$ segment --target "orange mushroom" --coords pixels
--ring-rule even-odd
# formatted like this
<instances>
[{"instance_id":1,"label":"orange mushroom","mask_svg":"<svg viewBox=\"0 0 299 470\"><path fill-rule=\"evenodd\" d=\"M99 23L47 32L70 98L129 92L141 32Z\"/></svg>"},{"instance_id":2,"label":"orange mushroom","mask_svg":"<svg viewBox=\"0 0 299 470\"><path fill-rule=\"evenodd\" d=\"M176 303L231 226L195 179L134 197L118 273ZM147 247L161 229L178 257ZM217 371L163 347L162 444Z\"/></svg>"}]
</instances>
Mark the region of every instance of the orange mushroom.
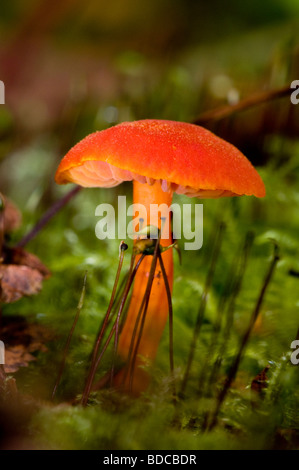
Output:
<instances>
[{"instance_id":1,"label":"orange mushroom","mask_svg":"<svg viewBox=\"0 0 299 470\"><path fill-rule=\"evenodd\" d=\"M261 178L250 162L237 148L205 129L196 125L180 122L161 120L143 120L132 122L126 122L89 135L71 149L62 160L56 172L56 183L61 184L72 182L85 187L114 187L124 181L133 181L133 203L143 204L147 211L148 220L143 222L149 225L150 204L164 204L166 208L171 205L173 192L199 198L215 198L231 196L252 195L259 197L265 197L265 188ZM165 286L159 272L161 267L157 264L145 321L138 350L138 356L134 366L132 390L137 394L146 389L149 381L149 376L142 366L149 361L153 361L168 317L168 302ZM125 363L127 359L137 315L144 295L151 264L151 256L146 256L136 273L131 300L126 319L120 334L117 352ZM168 249L162 256L169 284L172 290L173 276L173 264L172 249ZM169 215L165 213L160 215L167 218L169 238L161 238L161 246L168 246L172 244ZM126 380L122 385L128 389L128 379L120 372L115 379L115 386Z\"/></svg>"}]
</instances>

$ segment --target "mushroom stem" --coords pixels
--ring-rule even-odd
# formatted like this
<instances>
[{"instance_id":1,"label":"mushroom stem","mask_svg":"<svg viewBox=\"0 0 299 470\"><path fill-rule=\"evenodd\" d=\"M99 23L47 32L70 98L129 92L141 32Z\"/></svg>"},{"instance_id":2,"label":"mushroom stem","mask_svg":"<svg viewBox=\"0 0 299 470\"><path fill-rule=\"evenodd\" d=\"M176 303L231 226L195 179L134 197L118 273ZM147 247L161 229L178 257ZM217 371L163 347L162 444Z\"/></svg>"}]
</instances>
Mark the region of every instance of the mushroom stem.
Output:
<instances>
[{"instance_id":1,"label":"mushroom stem","mask_svg":"<svg viewBox=\"0 0 299 470\"><path fill-rule=\"evenodd\" d=\"M120 386L125 390L137 395L146 389L150 380L149 374L144 367L150 365L155 358L163 331L168 318L169 307L168 300L160 264L157 263L146 313L146 317L142 327L142 334L134 364L129 356L129 352L132 347L131 343L138 313L144 297L152 261L152 256L146 256L136 273L131 300L126 319L119 338L118 351L121 360L125 362L125 368L116 375L114 382L115 386ZM164 246L172 245L171 220L169 210L172 200L172 191L163 191L160 184L156 181L152 186L133 181L133 203L143 205L146 210L147 220L143 222L147 225L157 225L162 230L160 244ZM172 248L162 254L164 265L170 288L172 291L173 277L173 259ZM141 329L139 324L133 340L135 346ZM134 367L132 381L132 375L125 372ZM154 212L158 218L155 219Z\"/></svg>"}]
</instances>

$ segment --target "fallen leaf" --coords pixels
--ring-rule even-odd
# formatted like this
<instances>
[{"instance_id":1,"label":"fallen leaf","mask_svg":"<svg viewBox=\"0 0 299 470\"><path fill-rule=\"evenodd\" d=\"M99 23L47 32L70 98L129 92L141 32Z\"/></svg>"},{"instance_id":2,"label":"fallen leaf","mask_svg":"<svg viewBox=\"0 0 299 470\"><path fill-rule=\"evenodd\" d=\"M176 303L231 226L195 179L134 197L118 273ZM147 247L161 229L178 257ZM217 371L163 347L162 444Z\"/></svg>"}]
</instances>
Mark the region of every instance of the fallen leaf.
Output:
<instances>
[{"instance_id":1,"label":"fallen leaf","mask_svg":"<svg viewBox=\"0 0 299 470\"><path fill-rule=\"evenodd\" d=\"M13 203L12 201L2 195L2 197L4 204L4 211L3 215L4 219L4 232L11 232L19 228L21 224L22 220L21 212L19 210Z\"/></svg>"},{"instance_id":2,"label":"fallen leaf","mask_svg":"<svg viewBox=\"0 0 299 470\"><path fill-rule=\"evenodd\" d=\"M40 260L37 256L33 254L28 252L21 248L11 248L5 246L2 253L3 259L4 264L23 265L37 270L41 273L44 278L48 278L51 274L49 270Z\"/></svg>"},{"instance_id":3,"label":"fallen leaf","mask_svg":"<svg viewBox=\"0 0 299 470\"><path fill-rule=\"evenodd\" d=\"M20 345L12 347L6 348L5 353L5 364L4 369L6 373L13 373L17 371L21 367L28 366L29 362L34 361L35 357L31 354L26 351L23 345Z\"/></svg>"},{"instance_id":4,"label":"fallen leaf","mask_svg":"<svg viewBox=\"0 0 299 470\"><path fill-rule=\"evenodd\" d=\"M38 257L28 252L21 248L11 248L5 245L5 233L18 228L21 222L21 214L14 204L0 193L0 302L7 303L15 302L24 296L29 296L38 293L42 287L42 280L49 277L51 273L45 265L40 261Z\"/></svg>"},{"instance_id":5,"label":"fallen leaf","mask_svg":"<svg viewBox=\"0 0 299 470\"><path fill-rule=\"evenodd\" d=\"M13 317L5 317L2 319L1 338L5 345L5 362L4 367L5 373L14 373L21 367L27 367L29 363L36 360L34 353L39 351L46 352L47 350L45 343L53 339L54 335L51 331L43 326L36 323L28 323L25 318L15 316Z\"/></svg>"}]
</instances>

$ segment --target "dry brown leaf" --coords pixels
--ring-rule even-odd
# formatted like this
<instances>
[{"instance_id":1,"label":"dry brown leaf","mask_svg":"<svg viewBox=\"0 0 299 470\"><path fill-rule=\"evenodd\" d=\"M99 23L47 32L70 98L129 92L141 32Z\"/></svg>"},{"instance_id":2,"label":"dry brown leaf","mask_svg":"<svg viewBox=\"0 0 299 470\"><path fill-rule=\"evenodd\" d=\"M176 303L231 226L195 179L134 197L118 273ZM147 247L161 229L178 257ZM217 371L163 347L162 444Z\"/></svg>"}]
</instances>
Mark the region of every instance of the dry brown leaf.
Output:
<instances>
[{"instance_id":1,"label":"dry brown leaf","mask_svg":"<svg viewBox=\"0 0 299 470\"><path fill-rule=\"evenodd\" d=\"M51 274L49 270L40 260L37 256L33 254L28 252L21 248L14 248L4 247L2 255L3 257L4 264L22 265L38 270L44 278L48 278Z\"/></svg>"},{"instance_id":2,"label":"dry brown leaf","mask_svg":"<svg viewBox=\"0 0 299 470\"><path fill-rule=\"evenodd\" d=\"M37 270L27 266L9 265L0 265L0 301L7 303L15 302L24 296L29 296L38 293L42 286L43 275Z\"/></svg>"},{"instance_id":3,"label":"dry brown leaf","mask_svg":"<svg viewBox=\"0 0 299 470\"><path fill-rule=\"evenodd\" d=\"M47 267L40 261L38 257L28 252L21 248L12 248L5 246L5 232L14 230L21 224L21 214L11 201L5 197L0 192L0 302L9 303L14 302L25 296L29 296L38 293L42 286L42 282L43 278L48 278L51 274Z\"/></svg>"},{"instance_id":4,"label":"dry brown leaf","mask_svg":"<svg viewBox=\"0 0 299 470\"><path fill-rule=\"evenodd\" d=\"M7 303L15 302L24 296L29 296L37 293L41 290L43 278L49 278L51 274L47 267L40 261L38 257L20 248L10 248L4 245L2 253L2 264L0 264L0 301Z\"/></svg>"},{"instance_id":5,"label":"dry brown leaf","mask_svg":"<svg viewBox=\"0 0 299 470\"><path fill-rule=\"evenodd\" d=\"M5 362L4 369L6 373L13 373L17 371L20 367L24 367L28 366L29 362L34 361L35 357L31 354L26 351L23 345L19 345L12 347L6 348L5 353Z\"/></svg>"},{"instance_id":6,"label":"dry brown leaf","mask_svg":"<svg viewBox=\"0 0 299 470\"><path fill-rule=\"evenodd\" d=\"M37 359L33 354L39 351L46 352L47 350L45 343L53 339L53 333L41 325L34 323L29 323L22 317L4 317L1 332L1 338L5 345L5 362L4 369L6 373L14 373L21 367L27 367L30 361L31 362Z\"/></svg>"}]
</instances>

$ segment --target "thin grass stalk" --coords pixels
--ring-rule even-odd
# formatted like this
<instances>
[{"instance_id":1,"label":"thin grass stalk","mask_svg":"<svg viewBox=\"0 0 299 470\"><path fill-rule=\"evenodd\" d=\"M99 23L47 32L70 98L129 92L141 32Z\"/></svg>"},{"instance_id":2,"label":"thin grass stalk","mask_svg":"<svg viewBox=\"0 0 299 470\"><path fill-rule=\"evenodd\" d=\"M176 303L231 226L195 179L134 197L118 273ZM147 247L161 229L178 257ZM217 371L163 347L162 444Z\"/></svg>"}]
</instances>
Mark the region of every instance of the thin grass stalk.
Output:
<instances>
[{"instance_id":1,"label":"thin grass stalk","mask_svg":"<svg viewBox=\"0 0 299 470\"><path fill-rule=\"evenodd\" d=\"M157 263L158 253L160 249L159 246L161 234L160 230L158 239L156 241L155 247L148 280L145 293L142 302L141 306L139 310L134 329L131 341L130 348L131 352L131 345L134 349L132 357L132 362L128 356L129 371L130 375L129 384L129 389L131 392L133 382L134 372L137 355L141 339L147 311L151 290L156 268ZM138 326L140 319L141 319L140 327L136 341L135 348L134 347L134 343L137 332ZM144 304L144 309L143 308Z\"/></svg>"},{"instance_id":2,"label":"thin grass stalk","mask_svg":"<svg viewBox=\"0 0 299 470\"><path fill-rule=\"evenodd\" d=\"M109 320L113 304L114 304L115 296L123 263L125 252L127 245L123 242L121 242L119 249L120 250L119 261L116 275L111 295L110 300L103 322L94 347L92 355L90 369L90 374L93 369L97 356L98 350L105 332L107 324ZM86 385L88 389L90 376L88 374ZM83 394L84 396L84 391Z\"/></svg>"},{"instance_id":3,"label":"thin grass stalk","mask_svg":"<svg viewBox=\"0 0 299 470\"><path fill-rule=\"evenodd\" d=\"M120 307L117 314L116 321L115 337L114 342L114 351L112 365L110 375L110 383L112 386L112 381L114 376L115 360L116 362L118 344L119 336L119 327L121 315L123 308ZM136 264L137 267L135 271L134 278L138 268L143 260L145 255L143 254ZM135 255L133 254L131 259L135 260Z\"/></svg>"},{"instance_id":4,"label":"thin grass stalk","mask_svg":"<svg viewBox=\"0 0 299 470\"><path fill-rule=\"evenodd\" d=\"M219 394L216 405L215 409L211 417L210 422L208 425L208 430L212 430L216 424L219 412L229 389L237 373L244 351L253 328L258 317L263 300L267 289L271 280L277 263L279 259L278 248L277 243L274 246L274 252L272 260L263 282L260 293L257 300L255 307L251 316L249 324L247 329L241 341L239 349L237 354L233 362L226 380L222 389Z\"/></svg>"},{"instance_id":5,"label":"thin grass stalk","mask_svg":"<svg viewBox=\"0 0 299 470\"><path fill-rule=\"evenodd\" d=\"M173 395L174 403L176 403L176 389L174 377L174 358L173 335L173 314L172 301L171 292L166 272L163 260L160 251L158 251L158 257L164 281L166 291L167 295L169 311L169 354L170 372L172 380L173 391Z\"/></svg>"},{"instance_id":6,"label":"thin grass stalk","mask_svg":"<svg viewBox=\"0 0 299 470\"><path fill-rule=\"evenodd\" d=\"M117 319L116 319L113 325L109 335L105 344L96 361L95 366L95 372L99 366L99 365L104 353L106 350L113 335L113 334L116 330L117 326ZM131 276L132 278L131 282L129 284L129 289L130 289L135 276L138 269L144 257L144 254L138 261L133 271ZM127 297L127 293L125 291L125 293L122 300L122 305L119 309L118 316L122 313Z\"/></svg>"},{"instance_id":7,"label":"thin grass stalk","mask_svg":"<svg viewBox=\"0 0 299 470\"><path fill-rule=\"evenodd\" d=\"M84 406L86 406L90 393L94 377L104 353L105 352L114 333L116 328L117 320L116 320L112 327L107 340L105 344L98 357L94 359L93 363L91 367L84 390L82 395L81 404ZM119 308L117 317L121 315L130 290L132 284L137 271L143 259L143 255L133 269L134 261L135 257L132 255L130 268L129 275L124 291ZM100 334L101 336L99 342L99 346L101 342L106 328L102 328Z\"/></svg>"}]
</instances>

